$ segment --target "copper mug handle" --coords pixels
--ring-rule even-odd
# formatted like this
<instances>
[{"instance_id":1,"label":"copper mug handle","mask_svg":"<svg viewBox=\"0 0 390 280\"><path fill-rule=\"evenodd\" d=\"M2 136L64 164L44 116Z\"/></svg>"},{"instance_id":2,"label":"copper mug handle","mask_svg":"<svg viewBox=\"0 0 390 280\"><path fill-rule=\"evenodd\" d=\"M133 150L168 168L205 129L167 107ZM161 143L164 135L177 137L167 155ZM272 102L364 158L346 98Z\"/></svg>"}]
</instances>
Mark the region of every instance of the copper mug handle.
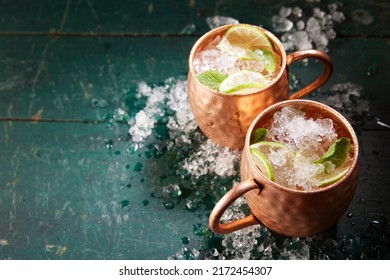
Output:
<instances>
[{"instance_id":1,"label":"copper mug handle","mask_svg":"<svg viewBox=\"0 0 390 280\"><path fill-rule=\"evenodd\" d=\"M222 224L220 222L222 216L227 209L234 201L245 193L252 190L256 189L261 190L258 184L252 179L249 179L237 184L222 197L217 203L211 213L209 217L209 226L215 233L220 234L227 234L246 227L259 224L259 222L255 216L251 214L243 218Z\"/></svg>"},{"instance_id":2,"label":"copper mug handle","mask_svg":"<svg viewBox=\"0 0 390 280\"><path fill-rule=\"evenodd\" d=\"M286 58L287 70L288 71L291 64L299 60L308 58L312 58L317 59L324 63L325 68L323 72L320 77L319 77L308 85L301 89L296 92L289 97L289 99L298 99L306 95L315 90L321 86L328 81L333 71L333 62L329 55L321 51L311 49L309 50L302 50L298 51L288 54Z\"/></svg>"}]
</instances>

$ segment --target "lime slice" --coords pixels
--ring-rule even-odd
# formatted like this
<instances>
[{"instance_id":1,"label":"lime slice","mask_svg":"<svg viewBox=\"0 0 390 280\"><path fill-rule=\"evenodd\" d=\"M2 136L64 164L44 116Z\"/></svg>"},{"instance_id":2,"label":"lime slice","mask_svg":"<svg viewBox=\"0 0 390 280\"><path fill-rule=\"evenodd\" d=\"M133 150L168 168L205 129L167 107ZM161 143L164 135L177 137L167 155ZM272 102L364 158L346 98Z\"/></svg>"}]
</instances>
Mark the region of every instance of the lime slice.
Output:
<instances>
[{"instance_id":1,"label":"lime slice","mask_svg":"<svg viewBox=\"0 0 390 280\"><path fill-rule=\"evenodd\" d=\"M226 93L243 94L252 92L263 88L267 86L269 82L261 73L249 70L243 70L234 73L230 75L225 79L221 82L219 89L220 92Z\"/></svg>"},{"instance_id":2,"label":"lime slice","mask_svg":"<svg viewBox=\"0 0 390 280\"><path fill-rule=\"evenodd\" d=\"M343 177L345 176L345 175L348 171L351 165L351 161L347 161L341 166L333 170L332 172L328 173L324 172L317 176L317 180L318 178L320 182L320 186L323 187L331 184L339 180Z\"/></svg>"},{"instance_id":3,"label":"lime slice","mask_svg":"<svg viewBox=\"0 0 390 280\"><path fill-rule=\"evenodd\" d=\"M270 163L265 155L258 150L256 149L250 149L250 152L253 159L256 165L264 175L268 177L269 179L273 181L275 180L275 176L273 171L271 163Z\"/></svg>"},{"instance_id":4,"label":"lime slice","mask_svg":"<svg viewBox=\"0 0 390 280\"><path fill-rule=\"evenodd\" d=\"M294 157L295 155L295 153L287 146L283 144L278 142L268 141L261 141L250 145L251 150L252 149L256 149L265 154L268 154L272 152L270 151L275 151L281 149L285 150L285 151L289 156Z\"/></svg>"},{"instance_id":5,"label":"lime slice","mask_svg":"<svg viewBox=\"0 0 390 280\"><path fill-rule=\"evenodd\" d=\"M256 153L257 159L253 157L254 161L261 171L265 174L274 182L276 177L273 167L272 153L277 153L280 157L284 158L283 163L287 169L289 165L292 169L294 160L295 154L290 148L283 144L277 142L267 141L260 141L249 146L252 155ZM279 164L275 164L276 170L278 165ZM258 160L262 159L263 163Z\"/></svg>"},{"instance_id":6,"label":"lime slice","mask_svg":"<svg viewBox=\"0 0 390 280\"><path fill-rule=\"evenodd\" d=\"M277 64L276 60L276 56L274 52L270 50L263 50L257 49L253 51L254 56L263 63L265 70L270 73L274 73L276 70L276 64Z\"/></svg>"},{"instance_id":7,"label":"lime slice","mask_svg":"<svg viewBox=\"0 0 390 280\"><path fill-rule=\"evenodd\" d=\"M249 49L245 49L241 47L233 45L225 38L227 37L222 37L221 41L220 41L216 47L218 49L233 57L246 60L251 59L257 59L254 55Z\"/></svg>"},{"instance_id":8,"label":"lime slice","mask_svg":"<svg viewBox=\"0 0 390 280\"><path fill-rule=\"evenodd\" d=\"M246 49L268 49L272 50L273 47L270 41L263 31L258 28L257 27L245 24L238 24L231 27L226 31L225 36L232 45Z\"/></svg>"}]
</instances>

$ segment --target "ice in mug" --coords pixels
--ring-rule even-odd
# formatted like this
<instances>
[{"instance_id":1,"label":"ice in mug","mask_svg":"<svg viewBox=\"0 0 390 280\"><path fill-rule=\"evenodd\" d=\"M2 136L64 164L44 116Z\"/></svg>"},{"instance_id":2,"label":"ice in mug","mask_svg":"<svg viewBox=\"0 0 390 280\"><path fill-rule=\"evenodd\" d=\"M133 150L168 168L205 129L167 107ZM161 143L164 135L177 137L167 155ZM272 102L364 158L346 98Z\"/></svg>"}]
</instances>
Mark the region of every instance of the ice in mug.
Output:
<instances>
[{"instance_id":1,"label":"ice in mug","mask_svg":"<svg viewBox=\"0 0 390 280\"><path fill-rule=\"evenodd\" d=\"M238 24L231 27L221 36L216 36L209 45L197 53L193 61L193 67L198 80L203 84L217 91L228 94L245 94L258 91L272 83L280 71L281 67L281 57L275 52L274 47L265 33L257 27L245 24Z\"/></svg>"},{"instance_id":2,"label":"ice in mug","mask_svg":"<svg viewBox=\"0 0 390 280\"><path fill-rule=\"evenodd\" d=\"M294 189L305 190L311 190L326 186L338 181L346 174L350 167L352 162L352 150L349 138L339 137L336 133L332 119L326 118L306 118L304 111L288 106L273 114L273 118L266 126L255 130L252 135L252 141L250 147L251 156L258 168L271 180L280 185Z\"/></svg>"}]
</instances>

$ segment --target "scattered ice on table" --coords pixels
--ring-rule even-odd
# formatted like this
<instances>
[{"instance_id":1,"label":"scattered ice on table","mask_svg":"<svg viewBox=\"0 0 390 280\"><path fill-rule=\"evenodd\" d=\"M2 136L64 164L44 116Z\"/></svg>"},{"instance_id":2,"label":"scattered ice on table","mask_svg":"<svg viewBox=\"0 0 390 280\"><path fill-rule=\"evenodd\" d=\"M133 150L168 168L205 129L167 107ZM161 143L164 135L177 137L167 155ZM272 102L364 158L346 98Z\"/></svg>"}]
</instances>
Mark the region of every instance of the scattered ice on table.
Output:
<instances>
[{"instance_id":1,"label":"scattered ice on table","mask_svg":"<svg viewBox=\"0 0 390 280\"><path fill-rule=\"evenodd\" d=\"M239 151L232 151L226 148L221 147L216 144L208 139L200 145L195 152L184 160L182 164L182 167L195 177L197 177L211 173L213 173L219 176L233 176L237 175L236 165L239 160L240 155Z\"/></svg>"},{"instance_id":2,"label":"scattered ice on table","mask_svg":"<svg viewBox=\"0 0 390 280\"><path fill-rule=\"evenodd\" d=\"M302 9L299 7L297 6L292 9L292 13L295 17L299 18L302 17L303 13Z\"/></svg>"},{"instance_id":3,"label":"scattered ice on table","mask_svg":"<svg viewBox=\"0 0 390 280\"><path fill-rule=\"evenodd\" d=\"M274 31L279 32L285 32L290 31L293 27L294 25L292 21L286 18L288 18L291 14L292 12L292 8L283 6L283 7L280 8L279 13L278 15L274 15L272 18L272 20Z\"/></svg>"},{"instance_id":4,"label":"scattered ice on table","mask_svg":"<svg viewBox=\"0 0 390 280\"><path fill-rule=\"evenodd\" d=\"M280 8L279 12L279 16L285 18L286 18L291 15L292 12L292 8L290 7L284 7L284 6Z\"/></svg>"},{"instance_id":5,"label":"scattered ice on table","mask_svg":"<svg viewBox=\"0 0 390 280\"><path fill-rule=\"evenodd\" d=\"M304 30L305 28L305 22L301 20L299 21L297 21L295 25L297 30ZM307 39L309 38L305 39L305 40L309 40ZM307 37L307 34L306 35Z\"/></svg>"},{"instance_id":6,"label":"scattered ice on table","mask_svg":"<svg viewBox=\"0 0 390 280\"><path fill-rule=\"evenodd\" d=\"M286 32L290 31L293 27L294 26L293 22L286 18L282 16L276 15L275 14L272 18L273 27L275 32Z\"/></svg>"},{"instance_id":7,"label":"scattered ice on table","mask_svg":"<svg viewBox=\"0 0 390 280\"><path fill-rule=\"evenodd\" d=\"M163 187L162 190L162 194L168 198L178 198L181 196L182 192L181 188L180 187L178 184L170 184L168 185Z\"/></svg>"},{"instance_id":8,"label":"scattered ice on table","mask_svg":"<svg viewBox=\"0 0 390 280\"><path fill-rule=\"evenodd\" d=\"M281 36L281 40L284 47L287 51L301 50L315 48L327 52L329 40L336 38L336 33L333 28L335 23L340 23L345 20L344 14L338 10L342 7L342 3L337 2L328 5L329 14L317 7L314 7L312 11L312 16L304 18L302 9L298 6L293 8L287 7L281 7L278 14L272 17L273 28L274 32L284 33Z\"/></svg>"},{"instance_id":9,"label":"scattered ice on table","mask_svg":"<svg viewBox=\"0 0 390 280\"><path fill-rule=\"evenodd\" d=\"M329 4L328 7L333 21L339 23L343 22L345 19L345 18L344 14L340 11L338 11L339 8L343 8L341 7L343 6L341 2L334 2L336 3Z\"/></svg>"},{"instance_id":10,"label":"scattered ice on table","mask_svg":"<svg viewBox=\"0 0 390 280\"><path fill-rule=\"evenodd\" d=\"M283 248L280 253L282 259L297 260L306 260L310 259L310 244L303 239L297 238L293 238L289 239L285 239L283 244Z\"/></svg>"},{"instance_id":11,"label":"scattered ice on table","mask_svg":"<svg viewBox=\"0 0 390 280\"><path fill-rule=\"evenodd\" d=\"M136 114L134 125L133 123L129 129L129 133L132 137L133 141L142 145L142 143L152 132L152 130L155 124L155 120L154 119L152 114L152 116L148 114L150 112L146 111L141 111Z\"/></svg>"},{"instance_id":12,"label":"scattered ice on table","mask_svg":"<svg viewBox=\"0 0 390 280\"><path fill-rule=\"evenodd\" d=\"M357 9L359 10L354 10L351 14L351 18L355 21L363 25L367 25L371 24L374 20L373 16L367 11L362 9Z\"/></svg>"},{"instance_id":13,"label":"scattered ice on table","mask_svg":"<svg viewBox=\"0 0 390 280\"><path fill-rule=\"evenodd\" d=\"M91 101L91 107L94 108L106 108L108 106L108 102L104 99L100 98L93 98Z\"/></svg>"},{"instance_id":14,"label":"scattered ice on table","mask_svg":"<svg viewBox=\"0 0 390 280\"><path fill-rule=\"evenodd\" d=\"M242 207L246 207L246 202L244 198L245 197L239 197L225 212L221 218L221 222L227 222L232 221L236 219L244 218L247 214L246 212L242 210ZM233 186L235 183L234 181Z\"/></svg>"},{"instance_id":15,"label":"scattered ice on table","mask_svg":"<svg viewBox=\"0 0 390 280\"><path fill-rule=\"evenodd\" d=\"M180 31L180 34L186 35L190 35L195 33L196 29L197 29L195 24L192 23L187 25Z\"/></svg>"},{"instance_id":16,"label":"scattered ice on table","mask_svg":"<svg viewBox=\"0 0 390 280\"><path fill-rule=\"evenodd\" d=\"M122 108L118 108L114 110L114 114L112 115L113 121L120 122L127 122L129 119L129 117L126 111Z\"/></svg>"},{"instance_id":17,"label":"scattered ice on table","mask_svg":"<svg viewBox=\"0 0 390 280\"><path fill-rule=\"evenodd\" d=\"M176 81L172 78L166 80L164 85L160 86L151 87L144 82L139 82L136 98L147 97L146 105L143 109L139 111L133 119L130 119L128 123L130 127L129 132L132 138L132 142L139 148L141 148L146 139L152 134L155 126L163 116L168 115L168 123L167 125L172 133L178 130L183 131L193 131L197 127L187 100L186 88L187 84L186 81ZM185 135L181 135L184 142L189 142Z\"/></svg>"},{"instance_id":18,"label":"scattered ice on table","mask_svg":"<svg viewBox=\"0 0 390 280\"><path fill-rule=\"evenodd\" d=\"M211 16L213 17L208 17L207 16L206 21L210 29L213 29L223 25L234 24L235 24L239 23L239 21L231 17L221 16Z\"/></svg>"},{"instance_id":19,"label":"scattered ice on table","mask_svg":"<svg viewBox=\"0 0 390 280\"><path fill-rule=\"evenodd\" d=\"M167 126L169 129L169 133L172 139L175 139L180 142L190 143L190 139L188 139L188 134L196 130L197 126L194 118L188 101L187 94L187 81L179 80L172 82L174 80L172 78L167 80L169 80L171 84L169 88L167 99L167 105L168 109L173 112L169 116Z\"/></svg>"},{"instance_id":20,"label":"scattered ice on table","mask_svg":"<svg viewBox=\"0 0 390 280\"><path fill-rule=\"evenodd\" d=\"M170 260L194 260L198 259L200 254L199 250L198 250L194 248L191 249L186 246L183 246L182 249L173 256L168 258Z\"/></svg>"},{"instance_id":21,"label":"scattered ice on table","mask_svg":"<svg viewBox=\"0 0 390 280\"><path fill-rule=\"evenodd\" d=\"M334 108L341 113L348 119L351 124L355 127L361 126L366 121L370 118L369 101L369 97L364 88L359 85L349 82L341 83L335 84L331 87L330 92L324 94L320 94L316 96L317 100L326 104ZM379 125L390 129L390 125L383 122L377 117L375 117L375 122Z\"/></svg>"},{"instance_id":22,"label":"scattered ice on table","mask_svg":"<svg viewBox=\"0 0 390 280\"><path fill-rule=\"evenodd\" d=\"M369 114L369 103L368 96L364 90L360 85L349 82L334 84L331 88L329 92L322 94L316 95L316 100L324 103L330 106L338 111L351 122L352 125L355 126L364 121Z\"/></svg>"},{"instance_id":23,"label":"scattered ice on table","mask_svg":"<svg viewBox=\"0 0 390 280\"><path fill-rule=\"evenodd\" d=\"M312 49L314 47L309 39L308 33L302 30L303 31L296 31L296 32L292 34L290 39L292 44L300 50L308 49Z\"/></svg>"},{"instance_id":24,"label":"scattered ice on table","mask_svg":"<svg viewBox=\"0 0 390 280\"><path fill-rule=\"evenodd\" d=\"M157 117L162 115L163 111L160 105L164 102L165 98L165 91L167 90L167 86L152 88L144 82L139 83L136 98L140 98L144 96L148 98L146 104L145 108L137 113L134 119L129 120L130 129L129 130L129 134L131 135L133 142L138 144L141 148L146 138L150 136L154 127L157 122Z\"/></svg>"}]
</instances>

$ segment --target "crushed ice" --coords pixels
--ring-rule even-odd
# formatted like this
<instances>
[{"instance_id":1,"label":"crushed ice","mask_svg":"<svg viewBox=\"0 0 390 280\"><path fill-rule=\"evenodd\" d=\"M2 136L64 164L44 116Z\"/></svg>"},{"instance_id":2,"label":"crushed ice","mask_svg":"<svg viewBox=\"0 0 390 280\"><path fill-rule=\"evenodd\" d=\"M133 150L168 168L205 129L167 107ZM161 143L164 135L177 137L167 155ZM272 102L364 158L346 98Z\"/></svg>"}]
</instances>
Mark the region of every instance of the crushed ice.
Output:
<instances>
[{"instance_id":1,"label":"crushed ice","mask_svg":"<svg viewBox=\"0 0 390 280\"><path fill-rule=\"evenodd\" d=\"M165 81L164 85L152 87L143 82L139 82L137 92L135 98L146 98L147 99L145 107L137 113L133 119L130 119L128 123L130 127L129 132L133 143L139 148L141 148L146 139L153 133L153 130L161 118L168 115L167 127L169 128L170 136L178 142L190 143L189 140L184 132L194 131L197 126L193 117L187 100L186 91L187 82L182 80L177 80L170 78ZM176 138L175 136L180 136L180 138Z\"/></svg>"}]
</instances>

